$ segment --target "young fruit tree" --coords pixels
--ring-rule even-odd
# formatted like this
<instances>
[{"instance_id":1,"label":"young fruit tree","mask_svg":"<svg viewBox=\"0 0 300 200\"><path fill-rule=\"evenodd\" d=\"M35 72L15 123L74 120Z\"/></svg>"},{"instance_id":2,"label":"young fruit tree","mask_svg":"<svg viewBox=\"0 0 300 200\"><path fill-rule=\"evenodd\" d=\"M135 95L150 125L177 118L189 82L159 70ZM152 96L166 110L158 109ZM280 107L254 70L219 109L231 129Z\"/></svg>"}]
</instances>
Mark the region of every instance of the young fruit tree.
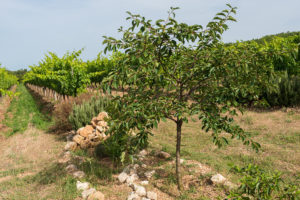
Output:
<instances>
[{"instance_id":1,"label":"young fruit tree","mask_svg":"<svg viewBox=\"0 0 300 200\"><path fill-rule=\"evenodd\" d=\"M180 23L175 20L175 8L171 8L167 19L153 22L139 15L134 15L128 12L129 16L126 20L131 20L131 26L127 29L120 27L119 31L124 35L120 40L110 37L104 37L105 51L120 51L125 53L124 57L120 60L103 83L105 90L125 88L123 95L114 97L114 101L119 103L115 106L119 111L112 129L118 131L133 129L137 132L135 145L145 145L152 128L157 126L160 120L168 119L174 122L177 128L176 161L176 173L179 191L181 189L180 166L180 158L182 127L192 117L196 116L201 120L202 129L212 134L213 142L219 146L228 143L228 136L242 140L244 144L250 145L255 149L259 149L259 144L253 141L246 132L234 123L232 116L237 114L236 109L241 105L236 101L239 96L252 94L253 98L257 100L257 92L261 86L268 84L268 76L273 72L266 54L255 45L238 43L230 45L226 45L221 42L221 34L228 29L227 22L236 20L231 16L236 13L236 8L228 5L228 9L224 10L216 15L210 23L204 28L200 25L189 25L185 23Z\"/></svg>"}]
</instances>

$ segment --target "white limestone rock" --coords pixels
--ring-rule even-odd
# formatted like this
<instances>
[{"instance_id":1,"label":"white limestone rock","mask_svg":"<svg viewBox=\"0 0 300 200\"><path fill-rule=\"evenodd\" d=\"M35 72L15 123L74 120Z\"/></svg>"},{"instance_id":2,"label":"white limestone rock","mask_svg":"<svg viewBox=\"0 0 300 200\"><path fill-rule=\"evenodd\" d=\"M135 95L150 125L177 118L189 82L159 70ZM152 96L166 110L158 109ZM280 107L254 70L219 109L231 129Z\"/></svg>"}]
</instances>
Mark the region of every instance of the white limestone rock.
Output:
<instances>
[{"instance_id":1,"label":"white limestone rock","mask_svg":"<svg viewBox=\"0 0 300 200\"><path fill-rule=\"evenodd\" d=\"M147 198L151 199L152 200L157 200L157 193L152 191L148 191L147 194Z\"/></svg>"},{"instance_id":2,"label":"white limestone rock","mask_svg":"<svg viewBox=\"0 0 300 200\"><path fill-rule=\"evenodd\" d=\"M122 183L124 183L128 177L129 177L127 173L123 172L120 174L119 173L118 180Z\"/></svg>"},{"instance_id":3,"label":"white limestone rock","mask_svg":"<svg viewBox=\"0 0 300 200\"><path fill-rule=\"evenodd\" d=\"M212 180L213 184L224 184L226 180L227 179L220 174L217 174L211 177L211 182Z\"/></svg>"},{"instance_id":4,"label":"white limestone rock","mask_svg":"<svg viewBox=\"0 0 300 200\"><path fill-rule=\"evenodd\" d=\"M127 198L127 200L141 200L141 197L139 195L134 192L132 192Z\"/></svg>"},{"instance_id":5,"label":"white limestone rock","mask_svg":"<svg viewBox=\"0 0 300 200\"><path fill-rule=\"evenodd\" d=\"M148 185L149 183L149 181L145 180L147 181L141 181L141 183L139 184L144 185Z\"/></svg>"},{"instance_id":6,"label":"white limestone rock","mask_svg":"<svg viewBox=\"0 0 300 200\"><path fill-rule=\"evenodd\" d=\"M148 171L143 174L148 178L146 179L150 179L155 173L155 170L150 170L152 171Z\"/></svg>"},{"instance_id":7,"label":"white limestone rock","mask_svg":"<svg viewBox=\"0 0 300 200\"><path fill-rule=\"evenodd\" d=\"M90 195L96 192L96 189L94 188L89 188L91 189L84 190L81 194L83 199L87 199Z\"/></svg>"},{"instance_id":8,"label":"white limestone rock","mask_svg":"<svg viewBox=\"0 0 300 200\"><path fill-rule=\"evenodd\" d=\"M76 186L78 191L79 190L84 190L82 191L87 190L89 189L89 183L87 182L83 182L77 181Z\"/></svg>"},{"instance_id":9,"label":"white limestone rock","mask_svg":"<svg viewBox=\"0 0 300 200\"><path fill-rule=\"evenodd\" d=\"M130 185L131 184L138 180L139 178L137 174L134 174L130 176L126 179L126 183Z\"/></svg>"},{"instance_id":10,"label":"white limestone rock","mask_svg":"<svg viewBox=\"0 0 300 200\"><path fill-rule=\"evenodd\" d=\"M135 187L135 190L136 194L137 194L142 197L145 196L146 196L147 192L146 194L146 190L145 187L141 186L136 185L138 186Z\"/></svg>"}]
</instances>

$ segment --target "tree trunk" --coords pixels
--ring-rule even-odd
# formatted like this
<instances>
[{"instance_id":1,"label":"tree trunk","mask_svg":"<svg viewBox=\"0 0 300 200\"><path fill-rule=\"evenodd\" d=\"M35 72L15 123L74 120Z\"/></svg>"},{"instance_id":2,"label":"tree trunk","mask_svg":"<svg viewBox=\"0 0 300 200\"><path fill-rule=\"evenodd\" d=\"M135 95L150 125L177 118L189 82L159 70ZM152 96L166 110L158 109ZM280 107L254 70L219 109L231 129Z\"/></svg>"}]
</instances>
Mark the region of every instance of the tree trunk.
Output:
<instances>
[{"instance_id":1,"label":"tree trunk","mask_svg":"<svg viewBox=\"0 0 300 200\"><path fill-rule=\"evenodd\" d=\"M181 183L180 166L180 156L181 140L181 130L183 122L181 118L179 121L178 119L176 123L177 127L177 132L176 149L176 172L177 184L178 190L181 190L182 188Z\"/></svg>"}]
</instances>

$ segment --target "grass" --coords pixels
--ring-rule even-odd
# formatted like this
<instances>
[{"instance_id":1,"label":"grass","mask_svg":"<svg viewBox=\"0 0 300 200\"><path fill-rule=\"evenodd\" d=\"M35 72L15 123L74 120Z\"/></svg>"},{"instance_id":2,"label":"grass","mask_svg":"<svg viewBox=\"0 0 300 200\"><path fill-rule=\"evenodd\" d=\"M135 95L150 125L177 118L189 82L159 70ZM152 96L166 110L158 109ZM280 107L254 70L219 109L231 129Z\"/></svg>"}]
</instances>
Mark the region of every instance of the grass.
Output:
<instances>
[{"instance_id":1,"label":"grass","mask_svg":"<svg viewBox=\"0 0 300 200\"><path fill-rule=\"evenodd\" d=\"M6 136L10 136L16 133L23 133L27 128L29 124L32 124L39 129L46 130L52 123L51 118L45 114L41 113L39 108L31 94L28 91L24 85L21 84L17 86L16 92L20 95L13 98L9 108L8 107L7 113L5 117L4 124L9 127L9 131L3 134Z\"/></svg>"},{"instance_id":2,"label":"grass","mask_svg":"<svg viewBox=\"0 0 300 200\"><path fill-rule=\"evenodd\" d=\"M87 175L85 179L89 182L96 183L102 185L106 185L112 182L113 182L113 175L117 174L121 172L122 167L117 165L111 161L108 162L110 166L106 166L100 161L95 157L88 154L87 151L83 150L78 150L74 152L73 152L75 156L79 156L83 158L84 158L84 162L77 161L75 165Z\"/></svg>"},{"instance_id":3,"label":"grass","mask_svg":"<svg viewBox=\"0 0 300 200\"><path fill-rule=\"evenodd\" d=\"M16 176L21 173L24 173L26 169L22 168L18 168L20 169L12 169L5 171L1 171L0 174L0 178L8 176Z\"/></svg>"},{"instance_id":4,"label":"grass","mask_svg":"<svg viewBox=\"0 0 300 200\"><path fill-rule=\"evenodd\" d=\"M182 149L181 154L183 158L190 160L195 160L212 167L214 171L222 174L233 182L237 182L238 176L229 172L232 165L246 166L251 163L259 166L268 171L272 171L276 170L282 172L284 178L287 183L293 183L299 186L300 174L300 113L288 113L280 111L264 112L257 112L247 111L244 115L236 118L236 122L242 126L246 130L252 133L252 138L261 144L261 151L257 153L247 146L244 146L240 141L232 140L229 145L221 148L220 149L213 145L211 135L201 130L201 121L191 121L183 126L182 141ZM166 151L175 157L176 131L176 125L170 121L159 123L158 129L154 130L154 135L150 140L150 149L160 149ZM172 177L168 183L171 183Z\"/></svg>"},{"instance_id":5,"label":"grass","mask_svg":"<svg viewBox=\"0 0 300 200\"><path fill-rule=\"evenodd\" d=\"M58 199L71 200L75 198L79 195L76 188L76 179L66 174L64 170L63 166L55 164L34 175L29 176L22 178L15 177L7 181L1 182L0 187L0 199L8 199L25 200L30 199L35 200Z\"/></svg>"},{"instance_id":6,"label":"grass","mask_svg":"<svg viewBox=\"0 0 300 200\"><path fill-rule=\"evenodd\" d=\"M105 194L105 199L126 199L126 198L131 190L126 184L120 184L116 178L121 171L125 167L119 165L108 158L99 160L97 157L92 156L85 150L78 150L73 153L74 157L74 161L73 163L77 166L79 170L83 171L87 175L80 181L86 181L92 184L92 188L93 187ZM82 159L75 159L79 157Z\"/></svg>"}]
</instances>

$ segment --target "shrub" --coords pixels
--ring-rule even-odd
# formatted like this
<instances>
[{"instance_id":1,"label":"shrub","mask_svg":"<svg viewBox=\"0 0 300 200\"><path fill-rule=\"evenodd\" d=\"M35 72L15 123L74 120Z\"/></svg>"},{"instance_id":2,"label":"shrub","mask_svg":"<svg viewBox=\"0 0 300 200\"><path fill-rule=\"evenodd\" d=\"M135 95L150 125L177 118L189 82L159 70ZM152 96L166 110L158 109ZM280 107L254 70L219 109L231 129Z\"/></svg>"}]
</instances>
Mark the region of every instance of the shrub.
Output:
<instances>
[{"instance_id":1,"label":"shrub","mask_svg":"<svg viewBox=\"0 0 300 200\"><path fill-rule=\"evenodd\" d=\"M111 157L114 161L119 162L123 163L122 164L133 161L133 155L137 153L140 150L146 147L147 146L143 146L137 145L139 137L122 132L121 134L119 133L111 135L104 143L97 146L96 149L96 155L101 158L102 157Z\"/></svg>"},{"instance_id":2,"label":"shrub","mask_svg":"<svg viewBox=\"0 0 300 200\"><path fill-rule=\"evenodd\" d=\"M277 90L273 91L269 91L267 90L265 94L266 99L271 106L287 106L285 107L291 106L295 106L300 105L300 76L289 76L286 74L281 77L278 80L276 84L277 84Z\"/></svg>"},{"instance_id":3,"label":"shrub","mask_svg":"<svg viewBox=\"0 0 300 200\"><path fill-rule=\"evenodd\" d=\"M90 100L83 103L79 105L74 105L69 117L68 118L71 125L74 130L76 130L90 123L91 119L96 116L101 112L105 110L105 107L107 107L110 101L108 97L99 96L95 96L90 99Z\"/></svg>"},{"instance_id":4,"label":"shrub","mask_svg":"<svg viewBox=\"0 0 300 200\"><path fill-rule=\"evenodd\" d=\"M56 131L63 131L61 132L67 131L72 129L72 126L68 119L70 114L71 114L74 105L81 105L82 103L87 101L91 99L91 98L96 95L94 93L90 93L86 92L88 93L83 93L81 94L77 97L71 97L69 101L65 102L61 102L61 103L55 106L55 111L54 109L53 115L55 118L55 126L51 128Z\"/></svg>"},{"instance_id":5,"label":"shrub","mask_svg":"<svg viewBox=\"0 0 300 200\"><path fill-rule=\"evenodd\" d=\"M262 200L275 199L286 199L295 200L300 198L300 190L296 186L292 185L285 185L281 176L281 173L277 172L267 172L257 166L249 164L248 166L242 168L235 166L231 169L236 173L243 175L240 180L240 184L239 188L230 192L229 198L233 200L252 199Z\"/></svg>"}]
</instances>

